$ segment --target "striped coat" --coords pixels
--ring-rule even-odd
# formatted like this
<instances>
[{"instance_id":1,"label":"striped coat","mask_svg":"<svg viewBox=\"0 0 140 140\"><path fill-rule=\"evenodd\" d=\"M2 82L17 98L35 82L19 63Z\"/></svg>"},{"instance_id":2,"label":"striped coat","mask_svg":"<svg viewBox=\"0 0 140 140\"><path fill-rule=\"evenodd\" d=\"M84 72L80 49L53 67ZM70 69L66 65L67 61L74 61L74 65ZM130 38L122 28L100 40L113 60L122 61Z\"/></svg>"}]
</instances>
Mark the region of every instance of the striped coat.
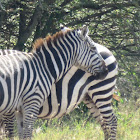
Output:
<instances>
[{"instance_id":1,"label":"striped coat","mask_svg":"<svg viewBox=\"0 0 140 140\"><path fill-rule=\"evenodd\" d=\"M8 118L8 116L17 110L17 112L21 112L20 117L22 121L23 133L21 137L25 139L30 139L32 132L34 123L37 118L40 109L44 102L48 97L50 95L50 91L53 84L57 81L74 65L86 71L90 72L94 75L101 78L105 77L107 73L107 69L105 63L102 58L97 52L96 47L93 46L93 41L87 36L88 30L85 26L82 30L77 30L67 31L65 34L61 32L57 33L53 36L50 36L44 39L39 39L35 44L32 53L25 53L19 52L11 54L5 55L0 55L0 86L1 90L0 95L0 114L3 119ZM8 122L6 126L8 129Z\"/></svg>"},{"instance_id":2,"label":"striped coat","mask_svg":"<svg viewBox=\"0 0 140 140\"><path fill-rule=\"evenodd\" d=\"M103 129L105 136L105 140L111 139L115 139L116 137L117 122L111 106L113 91L114 93L114 88L116 83L117 67L117 63L115 58L110 51L106 48L96 43L93 44L97 47L98 51L104 59L109 71L108 74L105 79L101 80L98 80L97 77L83 71L74 66L57 82L52 86L51 93L41 108L39 113L38 118L47 119L53 118L56 117L58 118L70 112L75 108L83 101L89 109L92 115L101 125ZM12 50L13 51L9 50L10 51L4 50L6 51L1 51L1 55L5 55L11 53L16 53L16 52ZM20 124L21 124L22 120L18 119L21 117L17 117L18 123L18 130L23 131ZM111 132L106 129L108 128L112 129L111 128L113 127L115 129ZM16 112L16 116L20 116L20 112ZM102 103L102 108L101 106Z\"/></svg>"},{"instance_id":3,"label":"striped coat","mask_svg":"<svg viewBox=\"0 0 140 140\"><path fill-rule=\"evenodd\" d=\"M89 109L93 117L100 123L105 135L105 140L114 140L116 139L117 127L117 120L112 108L112 96L114 92L116 83L116 78L118 71L118 66L115 58L111 52L106 48L96 43L94 45L96 46L98 51L104 59L109 71L108 74L105 79L101 80L97 79L96 76L94 76L81 70L74 66L55 84L52 87L51 93L49 97L48 97L40 111L39 118L46 119L55 118L55 117L59 118L75 109L78 105L80 103L83 101Z\"/></svg>"}]
</instances>

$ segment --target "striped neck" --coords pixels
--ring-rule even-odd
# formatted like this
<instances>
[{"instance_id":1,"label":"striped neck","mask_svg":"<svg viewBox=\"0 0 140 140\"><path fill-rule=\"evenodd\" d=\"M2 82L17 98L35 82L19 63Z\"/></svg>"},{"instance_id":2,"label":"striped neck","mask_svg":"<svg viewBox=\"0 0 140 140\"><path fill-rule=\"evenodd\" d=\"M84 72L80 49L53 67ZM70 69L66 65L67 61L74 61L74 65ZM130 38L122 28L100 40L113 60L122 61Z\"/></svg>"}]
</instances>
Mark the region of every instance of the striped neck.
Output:
<instances>
[{"instance_id":1,"label":"striped neck","mask_svg":"<svg viewBox=\"0 0 140 140\"><path fill-rule=\"evenodd\" d=\"M79 54L80 38L79 40L78 35L75 31L71 31L67 33L60 36L56 39L47 41L48 40L43 40L43 43L41 47L39 47L33 51L33 53L37 60L38 58L41 64L42 62L42 68L46 73L47 76L49 74L47 73L48 71L50 76L51 74L54 80L55 81L59 80L65 72L66 73L76 62Z\"/></svg>"}]
</instances>

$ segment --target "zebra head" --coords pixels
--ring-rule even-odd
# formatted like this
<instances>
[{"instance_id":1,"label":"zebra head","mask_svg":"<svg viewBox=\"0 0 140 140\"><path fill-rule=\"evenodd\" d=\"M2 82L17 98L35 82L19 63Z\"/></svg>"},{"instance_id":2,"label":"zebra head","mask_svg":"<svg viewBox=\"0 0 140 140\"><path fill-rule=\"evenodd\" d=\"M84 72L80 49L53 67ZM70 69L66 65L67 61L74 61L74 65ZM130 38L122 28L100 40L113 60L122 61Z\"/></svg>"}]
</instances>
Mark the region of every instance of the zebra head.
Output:
<instances>
[{"instance_id":1,"label":"zebra head","mask_svg":"<svg viewBox=\"0 0 140 140\"><path fill-rule=\"evenodd\" d=\"M108 73L108 70L104 60L100 54L97 50L96 46L95 46L93 41L88 35L89 30L87 26L84 26L81 30L77 30L80 42L80 47L79 47L80 49L77 62L76 63L77 66L81 69L87 72L91 73L96 76L97 79L104 79Z\"/></svg>"}]
</instances>

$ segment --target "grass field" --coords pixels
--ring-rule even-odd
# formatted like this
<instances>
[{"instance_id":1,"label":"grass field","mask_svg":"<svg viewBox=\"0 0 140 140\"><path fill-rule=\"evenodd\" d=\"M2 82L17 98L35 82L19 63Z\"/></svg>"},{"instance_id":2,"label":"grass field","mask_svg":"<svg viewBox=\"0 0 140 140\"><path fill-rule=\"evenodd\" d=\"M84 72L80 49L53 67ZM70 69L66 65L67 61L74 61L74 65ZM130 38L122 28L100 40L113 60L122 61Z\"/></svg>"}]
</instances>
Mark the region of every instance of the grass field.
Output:
<instances>
[{"instance_id":1,"label":"grass field","mask_svg":"<svg viewBox=\"0 0 140 140\"><path fill-rule=\"evenodd\" d=\"M58 121L54 120L55 121L50 123L52 124L48 124L48 127L46 128L41 132L37 134L34 133L34 140L79 140L102 140L104 139L104 135L102 130L99 124L96 123L94 119L91 119L85 124L87 118L83 115L83 112L77 114L75 113L77 112L72 112L70 116L67 118L62 118L62 119ZM121 107L119 104L119 106L115 111L118 118L118 127L117 140L140 140L140 108L139 108L133 104L123 104ZM81 117L80 119L79 117L80 115Z\"/></svg>"},{"instance_id":2,"label":"grass field","mask_svg":"<svg viewBox=\"0 0 140 140\"><path fill-rule=\"evenodd\" d=\"M35 129L33 135L33 140L104 140L104 135L102 130L99 124L95 122L94 118L89 120L90 121L86 121L88 117L88 113L83 113L85 112L78 110L80 109L76 109L70 114L60 119L55 119L47 121L38 120L35 126ZM115 110L115 112L118 118L118 127L117 140L140 140L140 106L134 103L125 103L123 104L119 103L119 105ZM14 139L18 140L18 137Z\"/></svg>"}]
</instances>

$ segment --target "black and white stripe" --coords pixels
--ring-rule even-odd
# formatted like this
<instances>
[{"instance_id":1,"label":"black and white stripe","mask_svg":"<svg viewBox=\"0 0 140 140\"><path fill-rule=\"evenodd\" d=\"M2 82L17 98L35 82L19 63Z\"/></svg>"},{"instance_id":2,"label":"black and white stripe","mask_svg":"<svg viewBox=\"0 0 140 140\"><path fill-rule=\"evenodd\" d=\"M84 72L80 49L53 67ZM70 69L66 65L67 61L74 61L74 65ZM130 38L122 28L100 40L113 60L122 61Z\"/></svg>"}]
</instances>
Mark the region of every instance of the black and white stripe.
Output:
<instances>
[{"instance_id":1,"label":"black and white stripe","mask_svg":"<svg viewBox=\"0 0 140 140\"><path fill-rule=\"evenodd\" d=\"M23 124L23 134L20 139L22 138L26 139L31 137L34 122L39 114L39 111L41 107L50 94L51 86L57 81L74 65L75 65L101 78L105 77L107 73L107 69L102 57L98 54L93 42L87 35L88 30L85 26L80 30L75 30L69 31L64 34L62 33L55 38L53 37L49 38L49 41L46 39L43 40L42 45L34 49L31 53L27 53L17 52L10 54L0 56L0 90L1 88L0 95L0 117L4 120L11 114L15 112L20 112L20 115L17 115L20 119Z\"/></svg>"},{"instance_id":2,"label":"black and white stripe","mask_svg":"<svg viewBox=\"0 0 140 140\"><path fill-rule=\"evenodd\" d=\"M112 109L111 104L112 100L112 96L116 82L117 68L117 63L115 58L112 54L107 48L100 45L96 43L93 44L97 47L98 51L104 59L109 71L109 72L105 79L101 80L97 80L96 76L86 73L83 71L74 66L57 82L52 86L51 93L48 97L44 104L41 108L39 113L38 118L47 119L58 117L58 118L70 112L75 108L77 107L77 105L83 101L89 109L92 115L101 125L105 135L105 139L108 140L108 139L115 140L116 138L117 121ZM18 129L22 134L22 128L20 124L21 124L22 120L19 119L21 117L16 117L18 118ZM17 113L15 114L20 116L20 112L15 112ZM7 53L13 53L13 51L9 52Z\"/></svg>"},{"instance_id":3,"label":"black and white stripe","mask_svg":"<svg viewBox=\"0 0 140 140\"><path fill-rule=\"evenodd\" d=\"M101 55L104 59L109 71L109 72L105 79L101 80L97 80L96 76L94 76L81 70L74 66L55 84L52 87L51 93L45 102L43 106L40 111L40 113L38 117L44 119L48 119L56 117L60 117L70 112L75 108L77 107L77 105L83 101L87 106L89 109L91 113L97 120L101 125L105 135L105 140L110 140L108 139L115 140L116 138L117 125L117 121L116 117L113 112L112 105L112 95L113 95L116 83L116 77L118 70L118 66L115 58L111 52L106 48L96 43L94 43Z\"/></svg>"}]
</instances>

